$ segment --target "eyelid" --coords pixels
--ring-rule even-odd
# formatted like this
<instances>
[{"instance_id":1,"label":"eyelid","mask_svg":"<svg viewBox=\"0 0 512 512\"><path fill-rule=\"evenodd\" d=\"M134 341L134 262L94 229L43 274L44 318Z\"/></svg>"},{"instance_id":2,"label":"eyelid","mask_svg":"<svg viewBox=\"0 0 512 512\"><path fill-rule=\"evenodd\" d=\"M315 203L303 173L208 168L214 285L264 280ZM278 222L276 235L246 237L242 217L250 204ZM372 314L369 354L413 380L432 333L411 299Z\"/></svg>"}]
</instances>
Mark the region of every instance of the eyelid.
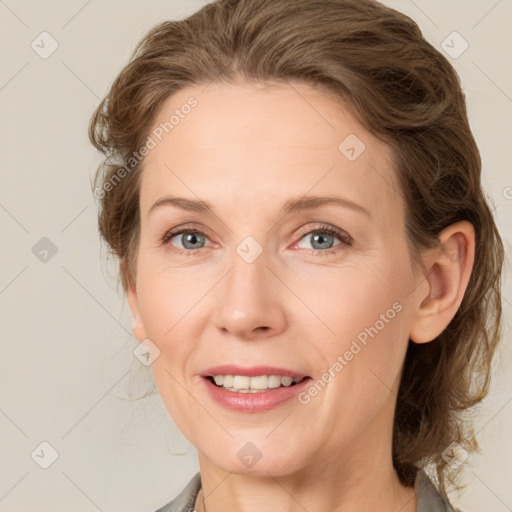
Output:
<instances>
[{"instance_id":1,"label":"eyelid","mask_svg":"<svg viewBox=\"0 0 512 512\"><path fill-rule=\"evenodd\" d=\"M194 223L188 223L175 228L172 228L166 231L164 235L160 239L161 245L166 245L170 239L184 233L182 232L191 233L197 233L205 236L206 238L210 239L210 236L208 234L208 230L204 227ZM186 252L190 253L194 251L201 250L199 249L187 250ZM181 249L175 248L179 251Z\"/></svg>"},{"instance_id":2,"label":"eyelid","mask_svg":"<svg viewBox=\"0 0 512 512\"><path fill-rule=\"evenodd\" d=\"M298 235L301 239L306 235L316 232L326 232L330 234L339 238L343 242L348 243L352 243L353 241L352 237L345 231L341 229L328 224L322 224L314 228L308 227L306 226L300 229Z\"/></svg>"},{"instance_id":3,"label":"eyelid","mask_svg":"<svg viewBox=\"0 0 512 512\"><path fill-rule=\"evenodd\" d=\"M297 241L293 243L292 247L294 247L307 235L315 233L326 233L339 239L340 244L331 248L322 250L308 249L299 249L317 255L326 255L338 252L340 247L352 245L353 241L352 237L345 231L341 229L328 224L323 223L313 228L308 225L302 227L296 235ZM169 244L170 239L184 233L195 233L203 235L208 239L211 239L207 233L207 229L194 223L189 223L176 228L172 228L165 233L160 242L162 246ZM179 253L185 253L188 255L192 255L208 247L204 247L197 249L183 249L173 246L173 250Z\"/></svg>"}]
</instances>

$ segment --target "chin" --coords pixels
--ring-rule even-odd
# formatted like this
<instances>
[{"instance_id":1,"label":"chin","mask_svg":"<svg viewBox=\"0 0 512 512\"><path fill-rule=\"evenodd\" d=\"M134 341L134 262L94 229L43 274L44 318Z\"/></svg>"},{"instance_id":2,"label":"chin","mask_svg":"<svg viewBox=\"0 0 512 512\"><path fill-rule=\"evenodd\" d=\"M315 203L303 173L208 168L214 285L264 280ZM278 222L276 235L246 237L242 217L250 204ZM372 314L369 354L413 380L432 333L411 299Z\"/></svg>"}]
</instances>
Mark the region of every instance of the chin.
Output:
<instances>
[{"instance_id":1,"label":"chin","mask_svg":"<svg viewBox=\"0 0 512 512\"><path fill-rule=\"evenodd\" d=\"M203 452L210 462L224 471L235 474L254 476L283 476L295 473L300 466L306 465L307 461L301 461L302 457L298 457L296 449L296 443L286 443L283 451L277 444L262 437L260 442L256 439L252 442L244 440L239 442L231 439L224 448L213 453Z\"/></svg>"}]
</instances>

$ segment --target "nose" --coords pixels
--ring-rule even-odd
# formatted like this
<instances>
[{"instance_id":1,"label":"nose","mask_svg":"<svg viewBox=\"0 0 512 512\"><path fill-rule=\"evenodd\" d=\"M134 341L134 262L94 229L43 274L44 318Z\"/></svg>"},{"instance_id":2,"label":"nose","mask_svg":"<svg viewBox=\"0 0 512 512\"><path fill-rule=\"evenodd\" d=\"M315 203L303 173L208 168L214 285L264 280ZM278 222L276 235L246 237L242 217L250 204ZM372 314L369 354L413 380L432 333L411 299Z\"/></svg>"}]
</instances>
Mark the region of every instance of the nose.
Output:
<instances>
[{"instance_id":1,"label":"nose","mask_svg":"<svg viewBox=\"0 0 512 512\"><path fill-rule=\"evenodd\" d=\"M230 334L237 339L250 340L261 339L277 335L286 328L286 318L284 301L286 297L283 283L276 277L275 272L268 267L268 259L264 250L257 259L250 263L246 261L236 253L233 255L231 269L219 285L215 299L215 311L213 317L216 327L225 334Z\"/></svg>"}]
</instances>

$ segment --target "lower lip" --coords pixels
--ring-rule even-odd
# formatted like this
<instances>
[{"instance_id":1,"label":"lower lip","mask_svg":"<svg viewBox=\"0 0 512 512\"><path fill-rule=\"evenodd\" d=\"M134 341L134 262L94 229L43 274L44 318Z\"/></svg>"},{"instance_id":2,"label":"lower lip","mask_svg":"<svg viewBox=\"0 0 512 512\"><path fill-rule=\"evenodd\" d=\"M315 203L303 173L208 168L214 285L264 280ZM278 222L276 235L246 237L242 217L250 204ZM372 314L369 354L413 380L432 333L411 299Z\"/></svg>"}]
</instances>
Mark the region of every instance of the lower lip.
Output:
<instances>
[{"instance_id":1,"label":"lower lip","mask_svg":"<svg viewBox=\"0 0 512 512\"><path fill-rule=\"evenodd\" d=\"M274 388L264 392L254 393L233 392L217 386L211 382L208 378L202 377L211 398L224 407L233 410L241 412L254 413L267 411L273 409L295 397L304 389L311 379L307 378L294 386Z\"/></svg>"}]
</instances>

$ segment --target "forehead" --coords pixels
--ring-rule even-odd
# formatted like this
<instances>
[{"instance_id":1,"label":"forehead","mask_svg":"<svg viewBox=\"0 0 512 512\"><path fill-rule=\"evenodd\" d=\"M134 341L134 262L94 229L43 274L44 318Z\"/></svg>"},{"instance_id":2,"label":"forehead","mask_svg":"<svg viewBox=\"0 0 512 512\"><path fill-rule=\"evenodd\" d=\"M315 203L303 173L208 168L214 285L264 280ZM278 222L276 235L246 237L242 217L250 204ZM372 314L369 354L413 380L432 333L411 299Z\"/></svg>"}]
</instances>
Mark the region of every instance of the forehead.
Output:
<instances>
[{"instance_id":1,"label":"forehead","mask_svg":"<svg viewBox=\"0 0 512 512\"><path fill-rule=\"evenodd\" d=\"M313 188L315 193L342 191L350 198L372 206L374 210L385 206L388 199L396 202L397 188L389 148L361 125L342 102L327 92L308 85L295 83L265 85L242 83L230 85L214 84L190 87L180 91L166 100L154 120L150 135L156 143L145 159L141 195L141 208L148 210L149 202L168 192L211 197L216 196L221 201L234 201L233 192L243 192L245 202L258 201L261 197L302 195Z\"/></svg>"}]
</instances>

